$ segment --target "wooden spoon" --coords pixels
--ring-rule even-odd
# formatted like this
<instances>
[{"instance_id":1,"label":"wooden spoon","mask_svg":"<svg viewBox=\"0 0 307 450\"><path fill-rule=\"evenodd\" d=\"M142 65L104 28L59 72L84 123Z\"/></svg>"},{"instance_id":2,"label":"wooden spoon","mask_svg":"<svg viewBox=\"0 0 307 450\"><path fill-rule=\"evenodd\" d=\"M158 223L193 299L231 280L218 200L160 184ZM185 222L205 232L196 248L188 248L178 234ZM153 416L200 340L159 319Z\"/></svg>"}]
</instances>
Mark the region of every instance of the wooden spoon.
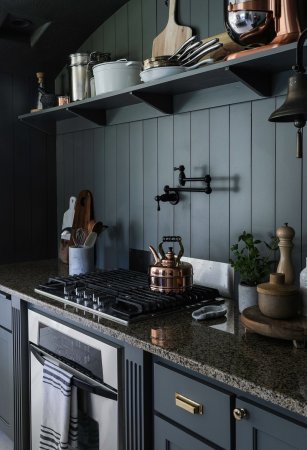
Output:
<instances>
[{"instance_id":1,"label":"wooden spoon","mask_svg":"<svg viewBox=\"0 0 307 450\"><path fill-rule=\"evenodd\" d=\"M100 221L99 221L92 220L88 222L88 231L90 232L94 232L98 235L104 230L109 227L105 225Z\"/></svg>"}]
</instances>

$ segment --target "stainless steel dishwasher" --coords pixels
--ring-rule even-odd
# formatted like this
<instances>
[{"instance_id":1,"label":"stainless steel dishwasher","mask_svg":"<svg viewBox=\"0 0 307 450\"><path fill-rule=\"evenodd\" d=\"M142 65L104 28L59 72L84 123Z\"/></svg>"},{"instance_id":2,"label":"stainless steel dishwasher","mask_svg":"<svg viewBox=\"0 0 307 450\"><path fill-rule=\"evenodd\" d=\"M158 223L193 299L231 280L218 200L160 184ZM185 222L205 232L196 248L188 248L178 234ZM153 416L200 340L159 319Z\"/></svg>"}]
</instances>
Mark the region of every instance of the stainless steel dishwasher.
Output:
<instances>
[{"instance_id":1,"label":"stainless steel dishwasher","mask_svg":"<svg viewBox=\"0 0 307 450\"><path fill-rule=\"evenodd\" d=\"M42 413L42 378L44 362L47 359L73 375L73 383L78 387L78 402L80 415L85 418L90 431L82 440L79 445L82 450L121 450L125 447L120 436L124 436L123 423L123 410L120 379L122 355L121 348L111 343L107 343L33 311L29 311L28 321L30 346L31 422L31 449L35 450L39 448L40 429Z\"/></svg>"}]
</instances>

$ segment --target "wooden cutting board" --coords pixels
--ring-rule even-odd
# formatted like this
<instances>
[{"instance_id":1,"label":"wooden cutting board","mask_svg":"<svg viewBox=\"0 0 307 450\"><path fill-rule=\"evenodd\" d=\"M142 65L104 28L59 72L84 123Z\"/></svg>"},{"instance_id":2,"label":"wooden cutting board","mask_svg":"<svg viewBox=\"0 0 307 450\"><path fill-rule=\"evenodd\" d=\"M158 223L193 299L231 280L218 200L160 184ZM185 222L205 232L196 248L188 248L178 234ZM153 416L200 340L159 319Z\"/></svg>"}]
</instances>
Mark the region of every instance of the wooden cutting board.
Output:
<instances>
[{"instance_id":1,"label":"wooden cutting board","mask_svg":"<svg viewBox=\"0 0 307 450\"><path fill-rule=\"evenodd\" d=\"M75 206L75 211L72 228L72 235L74 230L81 228L84 230L88 230L88 224L93 218L93 199L91 191L86 190L82 190L78 195L77 200Z\"/></svg>"},{"instance_id":2,"label":"wooden cutting board","mask_svg":"<svg viewBox=\"0 0 307 450\"><path fill-rule=\"evenodd\" d=\"M176 0L169 0L169 15L168 22L166 26L162 32L154 39L152 49L152 57L155 57L163 55L172 55L186 40L192 36L192 29L188 27L177 24L175 18L176 4Z\"/></svg>"},{"instance_id":3,"label":"wooden cutting board","mask_svg":"<svg viewBox=\"0 0 307 450\"><path fill-rule=\"evenodd\" d=\"M64 263L68 264L68 250L69 246L74 246L74 239L75 233L77 229L81 228L86 231L88 228L88 223L94 219L93 214L93 200L92 193L87 190L82 190L78 195L75 205L75 211L72 226L72 230L71 237L69 241L61 240L60 244L59 255L59 259Z\"/></svg>"},{"instance_id":4,"label":"wooden cutting board","mask_svg":"<svg viewBox=\"0 0 307 450\"><path fill-rule=\"evenodd\" d=\"M262 335L281 339L302 341L306 338L307 332L307 317L299 316L296 318L286 320L272 319L263 315L257 306L246 308L241 314L240 319L243 325L246 329Z\"/></svg>"}]
</instances>

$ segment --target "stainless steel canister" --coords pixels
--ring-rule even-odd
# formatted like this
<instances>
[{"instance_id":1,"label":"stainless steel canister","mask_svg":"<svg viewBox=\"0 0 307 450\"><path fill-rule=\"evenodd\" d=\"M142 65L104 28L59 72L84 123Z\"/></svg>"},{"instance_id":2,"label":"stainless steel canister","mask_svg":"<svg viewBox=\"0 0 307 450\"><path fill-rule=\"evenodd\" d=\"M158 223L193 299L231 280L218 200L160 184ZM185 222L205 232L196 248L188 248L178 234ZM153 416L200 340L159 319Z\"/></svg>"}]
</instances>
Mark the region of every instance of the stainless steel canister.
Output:
<instances>
[{"instance_id":1,"label":"stainless steel canister","mask_svg":"<svg viewBox=\"0 0 307 450\"><path fill-rule=\"evenodd\" d=\"M92 69L93 65L103 62L110 61L110 53L95 52L88 53L75 53L69 55L70 61L69 69L70 71L70 78L71 100L73 101L82 100L91 96L90 87L90 78L93 77Z\"/></svg>"},{"instance_id":2,"label":"stainless steel canister","mask_svg":"<svg viewBox=\"0 0 307 450\"><path fill-rule=\"evenodd\" d=\"M90 53L76 53L69 55L70 61L69 70L70 74L70 78L71 100L73 101L82 100L89 97L89 76L88 65L90 61Z\"/></svg>"}]
</instances>

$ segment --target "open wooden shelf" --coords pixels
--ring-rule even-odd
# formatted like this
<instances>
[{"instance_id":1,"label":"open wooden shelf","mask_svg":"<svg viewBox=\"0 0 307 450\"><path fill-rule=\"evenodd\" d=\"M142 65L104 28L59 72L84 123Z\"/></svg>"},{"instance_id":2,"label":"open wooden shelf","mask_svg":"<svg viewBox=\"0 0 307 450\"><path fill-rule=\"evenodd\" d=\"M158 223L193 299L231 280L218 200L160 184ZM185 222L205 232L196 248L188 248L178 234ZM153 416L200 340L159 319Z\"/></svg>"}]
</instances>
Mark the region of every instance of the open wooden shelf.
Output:
<instances>
[{"instance_id":1,"label":"open wooden shelf","mask_svg":"<svg viewBox=\"0 0 307 450\"><path fill-rule=\"evenodd\" d=\"M173 96L214 87L231 84L240 81L246 85L253 91L262 96L268 97L272 95L275 77L282 72L289 71L295 63L296 57L296 42L273 49L265 50L250 55L242 56L234 60L218 62L208 66L158 80L140 84L122 90L110 92L81 101L74 102L67 105L52 108L19 116L20 120L24 123L47 133L54 133L57 121L69 119L77 116L85 118L99 125L106 125L106 111L144 102L166 114L175 113L173 105ZM307 56L306 45L304 51L305 61Z\"/></svg>"}]
</instances>

